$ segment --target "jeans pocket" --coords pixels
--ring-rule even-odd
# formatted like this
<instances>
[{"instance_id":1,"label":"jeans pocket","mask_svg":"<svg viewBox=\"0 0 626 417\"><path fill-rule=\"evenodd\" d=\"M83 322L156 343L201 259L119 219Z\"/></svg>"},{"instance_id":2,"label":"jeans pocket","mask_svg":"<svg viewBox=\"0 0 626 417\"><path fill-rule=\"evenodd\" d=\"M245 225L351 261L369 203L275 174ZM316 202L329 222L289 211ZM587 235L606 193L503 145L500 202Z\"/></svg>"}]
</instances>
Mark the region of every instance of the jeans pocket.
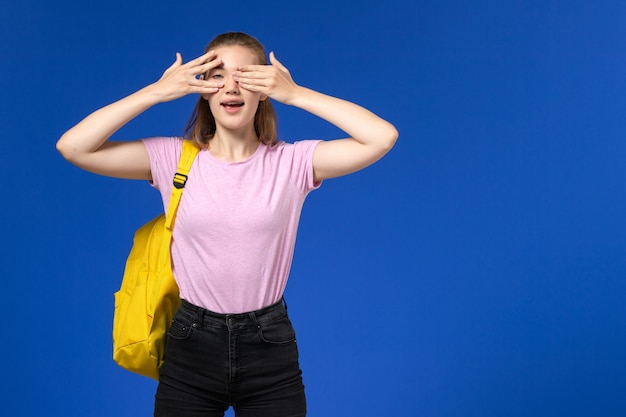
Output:
<instances>
[{"instance_id":1,"label":"jeans pocket","mask_svg":"<svg viewBox=\"0 0 626 417\"><path fill-rule=\"evenodd\" d=\"M175 339L182 340L187 339L191 332L192 327L192 323L179 317L175 317L173 320L168 332L168 336Z\"/></svg>"},{"instance_id":2,"label":"jeans pocket","mask_svg":"<svg viewBox=\"0 0 626 417\"><path fill-rule=\"evenodd\" d=\"M295 331L290 320L287 315L285 315L279 319L271 322L262 322L258 324L258 333L261 340L267 343L274 344L286 344L295 342L296 338Z\"/></svg>"}]
</instances>

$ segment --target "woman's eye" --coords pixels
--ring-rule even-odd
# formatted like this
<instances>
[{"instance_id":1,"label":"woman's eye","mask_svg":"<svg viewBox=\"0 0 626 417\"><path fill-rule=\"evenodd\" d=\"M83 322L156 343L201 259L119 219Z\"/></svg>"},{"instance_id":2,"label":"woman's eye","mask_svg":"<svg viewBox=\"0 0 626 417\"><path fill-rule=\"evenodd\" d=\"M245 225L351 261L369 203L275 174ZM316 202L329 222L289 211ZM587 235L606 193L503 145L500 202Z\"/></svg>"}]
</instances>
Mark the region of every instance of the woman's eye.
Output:
<instances>
[{"instance_id":1,"label":"woman's eye","mask_svg":"<svg viewBox=\"0 0 626 417\"><path fill-rule=\"evenodd\" d=\"M220 74L214 74L213 73L212 78L217 79L222 78L222 75Z\"/></svg>"}]
</instances>

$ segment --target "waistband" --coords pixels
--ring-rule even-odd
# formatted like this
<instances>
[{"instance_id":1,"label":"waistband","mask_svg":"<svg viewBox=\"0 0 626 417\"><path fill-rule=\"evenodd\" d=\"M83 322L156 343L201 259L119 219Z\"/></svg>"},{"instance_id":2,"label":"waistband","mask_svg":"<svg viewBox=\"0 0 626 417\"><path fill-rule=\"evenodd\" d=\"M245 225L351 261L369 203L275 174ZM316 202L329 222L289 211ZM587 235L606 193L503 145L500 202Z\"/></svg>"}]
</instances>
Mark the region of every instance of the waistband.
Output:
<instances>
[{"instance_id":1,"label":"waistband","mask_svg":"<svg viewBox=\"0 0 626 417\"><path fill-rule=\"evenodd\" d=\"M211 311L193 304L183 299L179 308L179 312L206 325L224 324L230 328L235 326L256 325L263 323L271 322L287 315L287 306L283 297L279 301L271 305L255 311L232 314L224 314Z\"/></svg>"}]
</instances>

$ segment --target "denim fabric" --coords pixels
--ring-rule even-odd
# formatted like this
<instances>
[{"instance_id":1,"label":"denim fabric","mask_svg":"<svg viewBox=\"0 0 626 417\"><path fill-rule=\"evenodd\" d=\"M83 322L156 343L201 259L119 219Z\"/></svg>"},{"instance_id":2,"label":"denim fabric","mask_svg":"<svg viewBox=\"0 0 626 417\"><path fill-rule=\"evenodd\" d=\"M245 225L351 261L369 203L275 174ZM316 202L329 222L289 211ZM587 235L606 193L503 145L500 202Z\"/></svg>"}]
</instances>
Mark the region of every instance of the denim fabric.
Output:
<instances>
[{"instance_id":1,"label":"denim fabric","mask_svg":"<svg viewBox=\"0 0 626 417\"><path fill-rule=\"evenodd\" d=\"M306 403L298 356L295 333L283 301L254 312L238 314L217 314L183 301L173 320L167 339L164 361L156 394L154 416L161 417L223 416L228 407L232 406L237 417L300 417L306 415Z\"/></svg>"}]
</instances>

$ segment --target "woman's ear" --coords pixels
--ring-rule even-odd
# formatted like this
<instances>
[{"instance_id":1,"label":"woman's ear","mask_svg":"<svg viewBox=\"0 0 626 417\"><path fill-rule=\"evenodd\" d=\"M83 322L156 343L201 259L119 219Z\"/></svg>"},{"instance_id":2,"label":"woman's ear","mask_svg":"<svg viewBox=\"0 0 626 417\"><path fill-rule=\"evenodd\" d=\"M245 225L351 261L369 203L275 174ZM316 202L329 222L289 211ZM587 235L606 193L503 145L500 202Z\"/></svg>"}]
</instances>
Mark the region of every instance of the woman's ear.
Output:
<instances>
[{"instance_id":1,"label":"woman's ear","mask_svg":"<svg viewBox=\"0 0 626 417\"><path fill-rule=\"evenodd\" d=\"M269 97L265 94L262 94L260 97L259 101L264 101Z\"/></svg>"}]
</instances>

